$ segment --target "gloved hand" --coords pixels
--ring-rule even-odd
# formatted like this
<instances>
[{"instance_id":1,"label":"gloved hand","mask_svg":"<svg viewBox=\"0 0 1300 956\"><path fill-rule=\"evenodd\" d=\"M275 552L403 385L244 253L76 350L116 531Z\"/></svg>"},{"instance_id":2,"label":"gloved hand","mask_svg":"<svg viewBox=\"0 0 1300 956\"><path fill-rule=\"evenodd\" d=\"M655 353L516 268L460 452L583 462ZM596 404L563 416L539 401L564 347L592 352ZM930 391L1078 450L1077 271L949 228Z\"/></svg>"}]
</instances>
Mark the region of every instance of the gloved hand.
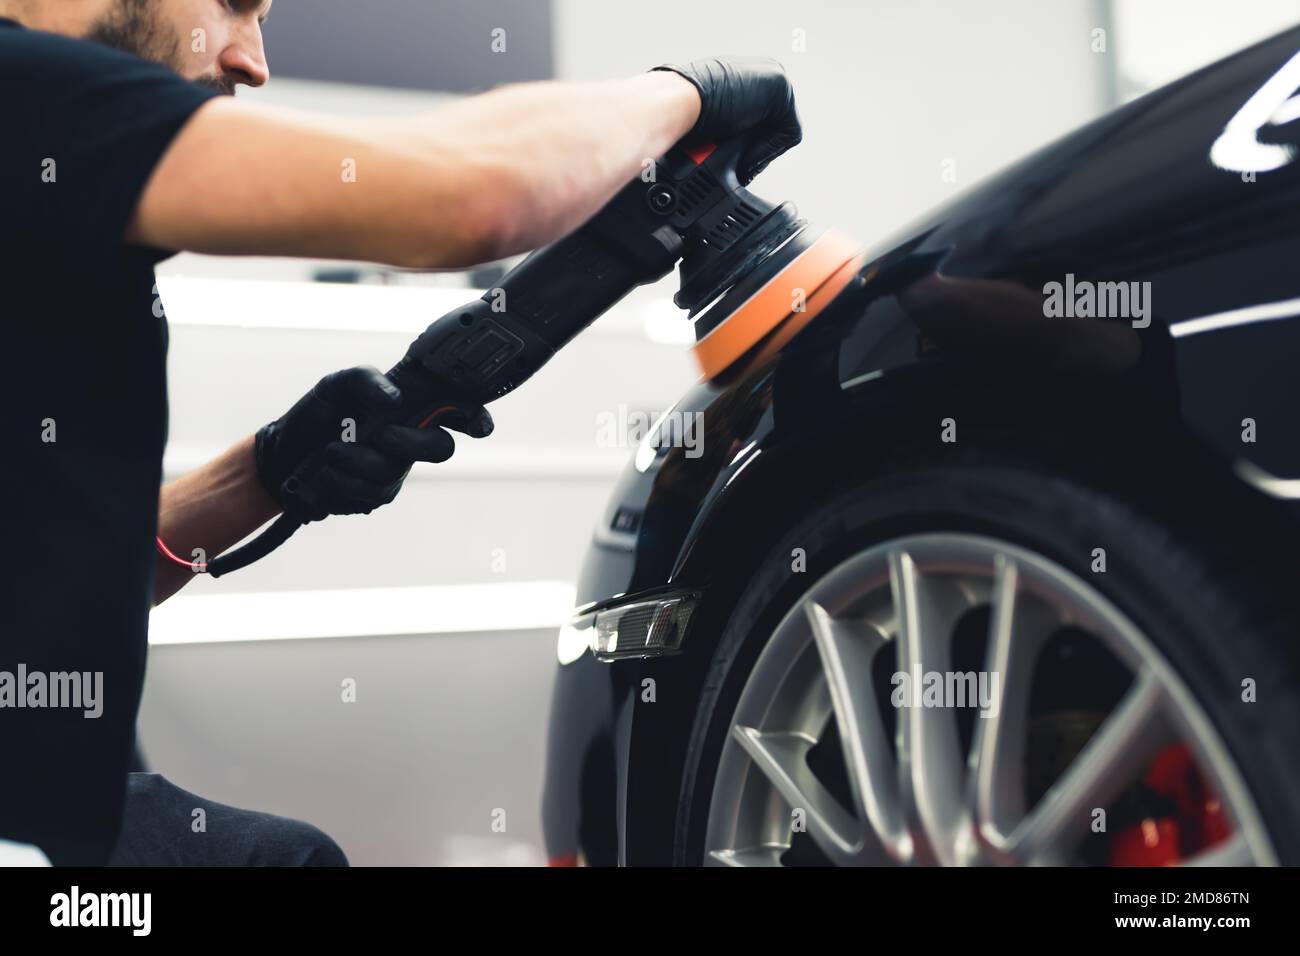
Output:
<instances>
[{"instance_id":1,"label":"gloved hand","mask_svg":"<svg viewBox=\"0 0 1300 956\"><path fill-rule=\"evenodd\" d=\"M306 523L335 514L366 514L395 499L414 461L443 462L453 454L454 438L442 427L433 426L420 429L395 424L382 427L365 441L359 440L367 416L395 409L400 403L400 389L374 367L354 367L327 375L279 419L261 428L255 435L255 460L260 481L288 514ZM442 421L449 427L475 437L486 437L494 428L490 414L482 406L465 406ZM353 419L355 440L345 441L345 419Z\"/></svg>"},{"instance_id":2,"label":"gloved hand","mask_svg":"<svg viewBox=\"0 0 1300 956\"><path fill-rule=\"evenodd\" d=\"M701 111L697 121L683 141L688 145L720 142L749 131L748 142L738 165L737 173L742 185L746 185L775 158L802 141L802 130L796 111L793 91L782 65L774 59L755 57L716 57L694 61L685 65L665 64L653 69L674 71L695 85L701 96Z\"/></svg>"}]
</instances>

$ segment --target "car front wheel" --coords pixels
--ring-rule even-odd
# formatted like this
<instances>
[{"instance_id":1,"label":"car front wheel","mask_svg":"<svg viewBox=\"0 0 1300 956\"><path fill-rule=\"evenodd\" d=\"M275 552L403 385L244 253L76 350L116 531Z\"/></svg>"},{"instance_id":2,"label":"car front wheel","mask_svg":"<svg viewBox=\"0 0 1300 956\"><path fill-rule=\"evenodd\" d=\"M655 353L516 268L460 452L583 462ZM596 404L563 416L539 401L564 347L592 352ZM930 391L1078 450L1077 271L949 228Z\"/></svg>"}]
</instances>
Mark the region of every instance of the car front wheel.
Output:
<instances>
[{"instance_id":1,"label":"car front wheel","mask_svg":"<svg viewBox=\"0 0 1300 956\"><path fill-rule=\"evenodd\" d=\"M773 549L737 603L715 651L691 737L676 829L678 862L730 865L1026 865L1273 864L1297 859L1298 731L1295 642L1284 621L1261 613L1260 580L1236 558L1142 516L1113 495L1019 465L982 463L921 467L870 482L805 516Z\"/></svg>"}]
</instances>

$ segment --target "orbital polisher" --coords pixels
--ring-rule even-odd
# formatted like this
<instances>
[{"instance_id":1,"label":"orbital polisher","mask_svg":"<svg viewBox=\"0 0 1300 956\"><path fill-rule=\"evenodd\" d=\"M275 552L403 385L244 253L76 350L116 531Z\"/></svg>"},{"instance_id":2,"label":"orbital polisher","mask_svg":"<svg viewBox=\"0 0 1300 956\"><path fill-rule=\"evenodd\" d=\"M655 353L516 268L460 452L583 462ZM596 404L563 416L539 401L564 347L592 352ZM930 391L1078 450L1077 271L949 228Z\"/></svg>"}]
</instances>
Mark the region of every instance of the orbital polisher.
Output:
<instances>
[{"instance_id":1,"label":"orbital polisher","mask_svg":"<svg viewBox=\"0 0 1300 956\"><path fill-rule=\"evenodd\" d=\"M672 300L693 319L696 332L695 356L705 379L713 379L763 344L769 350L791 337L843 289L862 265L860 244L837 230L812 231L790 202L772 204L751 193L738 179L736 168L745 142L742 137L714 146L673 149L622 190L586 224L569 235L530 254L483 297L438 318L413 343L387 375L401 389L401 410L386 416L372 416L361 422L360 440L390 422L429 428L508 394L537 372L556 352L635 287L662 279L680 260L680 288ZM290 476L281 487L285 513L254 540L207 563L213 578L243 567L271 552L301 527L309 489Z\"/></svg>"}]
</instances>

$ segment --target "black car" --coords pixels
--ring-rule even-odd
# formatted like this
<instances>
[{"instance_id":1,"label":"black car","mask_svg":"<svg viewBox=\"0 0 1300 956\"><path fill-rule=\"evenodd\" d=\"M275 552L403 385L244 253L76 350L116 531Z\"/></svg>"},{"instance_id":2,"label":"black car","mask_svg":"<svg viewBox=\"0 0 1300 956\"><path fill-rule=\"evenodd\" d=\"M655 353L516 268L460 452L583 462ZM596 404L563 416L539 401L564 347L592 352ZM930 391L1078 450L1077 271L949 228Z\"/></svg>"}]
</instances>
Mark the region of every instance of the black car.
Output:
<instances>
[{"instance_id":1,"label":"black car","mask_svg":"<svg viewBox=\"0 0 1300 956\"><path fill-rule=\"evenodd\" d=\"M575 619L561 634L543 818L552 861L598 864L1267 864L1300 862L1300 533L1300 28L1275 37L1123 106L993 177L855 262L851 282L795 334L762 344L682 398L671 415L700 429L693 448L651 435L618 482L581 573Z\"/></svg>"}]
</instances>

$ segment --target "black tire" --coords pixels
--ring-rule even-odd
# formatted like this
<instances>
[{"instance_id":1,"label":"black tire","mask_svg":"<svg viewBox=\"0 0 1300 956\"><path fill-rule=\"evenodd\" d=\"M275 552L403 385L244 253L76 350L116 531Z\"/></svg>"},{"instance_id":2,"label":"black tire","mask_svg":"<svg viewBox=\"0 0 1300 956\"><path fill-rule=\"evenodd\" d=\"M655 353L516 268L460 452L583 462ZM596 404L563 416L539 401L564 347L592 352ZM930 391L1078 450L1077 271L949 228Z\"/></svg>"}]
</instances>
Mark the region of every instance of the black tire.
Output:
<instances>
[{"instance_id":1,"label":"black tire","mask_svg":"<svg viewBox=\"0 0 1300 956\"><path fill-rule=\"evenodd\" d=\"M841 561L868 546L906 534L927 531L982 533L1025 547L1077 573L1113 601L1162 652L1198 700L1236 762L1256 804L1281 863L1300 864L1300 656L1294 607L1294 565L1253 544L1252 531L1231 519L1217 524L1236 529L1236 546L1189 513L1181 520L1152 520L1117 493L1006 460L920 464L871 480L804 515L769 551L734 606L709 666L689 739L676 819L673 859L682 865L702 862L704 833L718 759L742 687L776 624L813 582ZM1092 548L1105 547L1109 566L1104 574L1090 573ZM798 546L807 552L807 573L791 572L791 551ZM1256 680L1257 703L1242 702L1242 679Z\"/></svg>"}]
</instances>

